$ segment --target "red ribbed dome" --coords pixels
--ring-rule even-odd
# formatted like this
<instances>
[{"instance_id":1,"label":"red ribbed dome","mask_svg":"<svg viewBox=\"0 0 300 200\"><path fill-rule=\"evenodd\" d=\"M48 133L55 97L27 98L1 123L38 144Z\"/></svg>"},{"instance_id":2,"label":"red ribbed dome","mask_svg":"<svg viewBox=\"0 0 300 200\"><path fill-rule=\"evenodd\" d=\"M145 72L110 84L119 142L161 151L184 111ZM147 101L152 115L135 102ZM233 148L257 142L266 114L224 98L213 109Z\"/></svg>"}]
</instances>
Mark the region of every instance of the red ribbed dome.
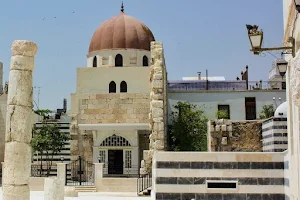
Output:
<instances>
[{"instance_id":1,"label":"red ribbed dome","mask_svg":"<svg viewBox=\"0 0 300 200\"><path fill-rule=\"evenodd\" d=\"M150 43L155 40L153 35L150 29L144 24L138 20L122 12L120 14L103 23L94 33L91 40L89 48L89 53L94 51L110 49L133 49L150 50Z\"/></svg>"}]
</instances>

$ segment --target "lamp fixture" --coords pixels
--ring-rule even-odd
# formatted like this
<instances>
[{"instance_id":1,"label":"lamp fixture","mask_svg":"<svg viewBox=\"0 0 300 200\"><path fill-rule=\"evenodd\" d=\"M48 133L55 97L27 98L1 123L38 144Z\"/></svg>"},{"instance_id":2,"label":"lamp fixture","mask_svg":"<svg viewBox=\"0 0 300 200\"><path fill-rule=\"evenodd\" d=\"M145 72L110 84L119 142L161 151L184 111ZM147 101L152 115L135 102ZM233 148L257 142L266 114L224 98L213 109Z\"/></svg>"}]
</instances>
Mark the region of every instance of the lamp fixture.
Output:
<instances>
[{"instance_id":1,"label":"lamp fixture","mask_svg":"<svg viewBox=\"0 0 300 200\"><path fill-rule=\"evenodd\" d=\"M258 26L256 25L252 25L246 24L247 32L248 30L248 35L251 46L250 52L251 50L255 55L259 55L259 54L264 51L268 51L287 50L291 50L291 52L294 58L295 52L294 43L294 39L292 38L293 37L289 38L289 42L293 43L292 44L292 46L273 47L271 48L262 48L263 36L263 32L262 30L258 30Z\"/></svg>"},{"instance_id":2,"label":"lamp fixture","mask_svg":"<svg viewBox=\"0 0 300 200\"><path fill-rule=\"evenodd\" d=\"M60 156L61 161L63 164L64 160L64 156Z\"/></svg>"},{"instance_id":3,"label":"lamp fixture","mask_svg":"<svg viewBox=\"0 0 300 200\"><path fill-rule=\"evenodd\" d=\"M280 59L276 61L276 65L278 69L279 73L283 79L284 75L285 76L287 69L288 63L287 61L283 59Z\"/></svg>"}]
</instances>

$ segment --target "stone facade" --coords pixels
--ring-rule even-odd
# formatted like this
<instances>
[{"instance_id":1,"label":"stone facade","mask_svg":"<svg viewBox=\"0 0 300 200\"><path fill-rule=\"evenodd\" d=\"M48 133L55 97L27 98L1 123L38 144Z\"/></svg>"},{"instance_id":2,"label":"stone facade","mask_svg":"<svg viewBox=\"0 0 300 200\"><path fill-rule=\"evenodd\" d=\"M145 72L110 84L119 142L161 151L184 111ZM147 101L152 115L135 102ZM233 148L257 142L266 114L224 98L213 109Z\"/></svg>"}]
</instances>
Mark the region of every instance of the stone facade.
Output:
<instances>
[{"instance_id":1,"label":"stone facade","mask_svg":"<svg viewBox=\"0 0 300 200\"><path fill-rule=\"evenodd\" d=\"M149 94L141 94L119 93L114 94L97 94L81 95L80 100L80 110L79 117L80 123L96 124L99 123L148 123L149 103Z\"/></svg>"},{"instance_id":2,"label":"stone facade","mask_svg":"<svg viewBox=\"0 0 300 200\"><path fill-rule=\"evenodd\" d=\"M85 160L92 161L93 159L93 148L94 144L93 137L93 132L88 130L84 131L78 129L78 124L97 124L130 123L148 123L149 119L149 94L145 93L112 93L108 94L75 94L78 102L78 114L74 113L71 117L71 124L70 133L72 137L71 142L70 140L71 160L76 159L80 154Z\"/></svg>"},{"instance_id":3,"label":"stone facade","mask_svg":"<svg viewBox=\"0 0 300 200\"><path fill-rule=\"evenodd\" d=\"M257 152L262 151L262 141L261 143L262 135L262 121L258 120L259 121L234 121L221 119L214 121L212 120L208 122L208 151L223 151L246 152Z\"/></svg>"}]
</instances>

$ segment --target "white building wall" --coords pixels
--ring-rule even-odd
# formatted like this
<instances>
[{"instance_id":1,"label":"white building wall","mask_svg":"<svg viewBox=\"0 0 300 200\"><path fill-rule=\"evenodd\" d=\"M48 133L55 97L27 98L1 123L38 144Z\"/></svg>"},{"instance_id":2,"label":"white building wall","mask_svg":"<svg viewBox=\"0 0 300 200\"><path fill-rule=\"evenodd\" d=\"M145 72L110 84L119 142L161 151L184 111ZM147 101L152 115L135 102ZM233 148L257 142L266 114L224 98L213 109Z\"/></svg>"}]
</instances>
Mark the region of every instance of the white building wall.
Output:
<instances>
[{"instance_id":1,"label":"white building wall","mask_svg":"<svg viewBox=\"0 0 300 200\"><path fill-rule=\"evenodd\" d=\"M150 67L132 67L128 68L122 67L104 68L98 67L100 68L77 68L77 94L83 93L87 94L91 93L100 94L105 94L109 93L109 84L112 80L116 83L116 87L117 93L120 93L120 83L125 80L127 84L127 93L150 93L149 75L150 71Z\"/></svg>"},{"instance_id":2,"label":"white building wall","mask_svg":"<svg viewBox=\"0 0 300 200\"><path fill-rule=\"evenodd\" d=\"M189 102L198 106L205 112L206 116L210 119L215 119L217 109L219 104L222 105L230 105L230 120L246 120L245 107L245 97L256 97L256 115L258 119L261 110L263 105L274 104L275 109L282 103L286 101L286 91L268 91L262 90L260 91L247 91L243 92L231 91L209 91L187 92L182 91L178 92L168 92L168 105L169 113L175 111L173 106L177 104L177 102L181 101L185 101ZM272 99L275 98L275 100Z\"/></svg>"},{"instance_id":3,"label":"white building wall","mask_svg":"<svg viewBox=\"0 0 300 200\"><path fill-rule=\"evenodd\" d=\"M87 55L87 67L93 67L93 60L96 55L97 59L97 66L100 67L114 67L115 65L115 57L117 54L121 54L123 58L123 66L126 67L135 67L137 66L142 67L143 65L143 57L147 55L148 61L148 65L150 65L151 56L151 52L146 50L129 49L125 49L125 50L120 49L118 50L106 50L96 51L91 53Z\"/></svg>"}]
</instances>

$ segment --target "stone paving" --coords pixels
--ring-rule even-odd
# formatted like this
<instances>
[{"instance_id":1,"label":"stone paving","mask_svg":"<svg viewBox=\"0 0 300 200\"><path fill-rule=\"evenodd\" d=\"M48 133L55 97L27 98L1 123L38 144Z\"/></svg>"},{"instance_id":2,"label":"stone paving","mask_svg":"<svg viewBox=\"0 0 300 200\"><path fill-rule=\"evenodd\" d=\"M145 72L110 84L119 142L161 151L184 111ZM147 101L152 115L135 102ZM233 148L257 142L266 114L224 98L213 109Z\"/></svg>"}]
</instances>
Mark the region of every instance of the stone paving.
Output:
<instances>
[{"instance_id":1,"label":"stone paving","mask_svg":"<svg viewBox=\"0 0 300 200\"><path fill-rule=\"evenodd\" d=\"M103 193L97 192L95 193L79 193L79 197L65 197L65 200L149 200L152 198L148 197L139 197L134 193ZM43 192L31 192L31 200L43 200L44 198ZM0 186L0 200L3 200L2 195L2 189Z\"/></svg>"}]
</instances>

